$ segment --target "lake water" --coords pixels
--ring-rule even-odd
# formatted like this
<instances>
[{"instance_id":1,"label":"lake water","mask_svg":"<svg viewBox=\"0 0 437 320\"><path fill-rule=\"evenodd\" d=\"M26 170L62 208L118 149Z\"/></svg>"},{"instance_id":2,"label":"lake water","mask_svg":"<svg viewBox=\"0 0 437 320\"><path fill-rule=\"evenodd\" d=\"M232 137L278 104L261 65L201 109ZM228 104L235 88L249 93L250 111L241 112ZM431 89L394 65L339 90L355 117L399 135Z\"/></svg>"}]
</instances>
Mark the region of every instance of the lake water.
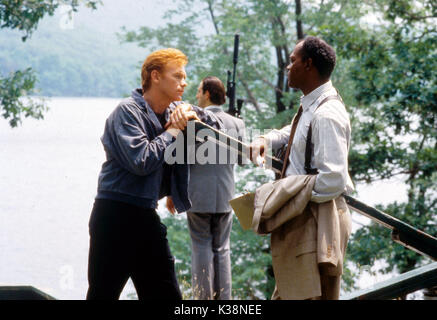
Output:
<instances>
[{"instance_id":1,"label":"lake water","mask_svg":"<svg viewBox=\"0 0 437 320\"><path fill-rule=\"evenodd\" d=\"M25 119L22 126L12 129L4 119L0 120L0 285L31 285L59 299L84 299L87 291L87 264L89 243L88 222L96 191L98 174L104 158L104 152L100 140L106 118L121 99L87 98L53 98L48 103L50 110L46 113L44 121ZM401 182L395 180L390 182L358 187L360 200L371 205L406 199L405 190ZM129 293L134 293L134 288L130 280L122 293L121 299L127 299ZM360 282L360 287L367 287L382 279L366 278ZM353 220L360 223L367 223L367 219L354 213ZM360 226L354 222L354 230Z\"/></svg>"}]
</instances>

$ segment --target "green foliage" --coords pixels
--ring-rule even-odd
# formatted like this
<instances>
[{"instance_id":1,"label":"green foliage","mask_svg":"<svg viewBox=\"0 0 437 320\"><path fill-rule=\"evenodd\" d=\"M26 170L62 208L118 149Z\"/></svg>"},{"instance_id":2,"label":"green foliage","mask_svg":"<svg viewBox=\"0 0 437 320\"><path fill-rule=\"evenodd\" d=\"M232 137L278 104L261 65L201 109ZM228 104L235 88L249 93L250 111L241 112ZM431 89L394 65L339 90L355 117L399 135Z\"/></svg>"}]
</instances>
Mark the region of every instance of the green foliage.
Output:
<instances>
[{"instance_id":1,"label":"green foliage","mask_svg":"<svg viewBox=\"0 0 437 320\"><path fill-rule=\"evenodd\" d=\"M46 0L42 1L28 0L0 0L0 18L1 26L0 28L15 29L26 32L22 39L25 41L37 27L40 20L46 15L53 15L56 9L61 5L67 5L71 7L71 10L76 11L78 6L82 2L88 7L96 9L98 4L102 1L93 1L65 0L61 1L57 0Z\"/></svg>"},{"instance_id":2,"label":"green foliage","mask_svg":"<svg viewBox=\"0 0 437 320\"><path fill-rule=\"evenodd\" d=\"M141 64L139 60L144 58L144 54L140 49L128 44L118 44L115 35L111 32L98 34L91 32L89 26L79 21L73 30L64 30L52 27L58 23L58 16L42 21L37 32L23 44L18 38L16 32L9 31L0 33L0 59L3 63L0 67L0 73L7 73L11 70L20 69L29 65L38 76L38 81L34 85L39 88L39 94L45 96L60 96L119 97L126 93L130 93L140 73Z\"/></svg>"},{"instance_id":3,"label":"green foliage","mask_svg":"<svg viewBox=\"0 0 437 320\"><path fill-rule=\"evenodd\" d=\"M35 73L27 67L23 70L8 70L10 75L3 75L6 71L0 70L1 99L0 107L3 111L3 117L9 120L10 125L14 127L21 123L22 116L43 119L43 111L47 109L43 101L36 101L32 100L27 96L34 93L36 78ZM101 1L57 0L38 1L32 0L0 0L0 29L11 29L23 32L22 41L26 41L31 34L36 29L39 22L45 15L53 15L56 9L61 5L69 5L74 12L82 1L87 6L95 9L97 4ZM12 60L17 58L12 56Z\"/></svg>"},{"instance_id":4,"label":"green foliage","mask_svg":"<svg viewBox=\"0 0 437 320\"><path fill-rule=\"evenodd\" d=\"M231 252L232 274L233 298L244 300L270 299L275 285L271 263L270 244L270 236L265 236L261 237L250 231L244 231L237 220L234 216L233 226L231 236Z\"/></svg>"},{"instance_id":5,"label":"green foliage","mask_svg":"<svg viewBox=\"0 0 437 320\"><path fill-rule=\"evenodd\" d=\"M286 105L293 107L296 102L296 96L290 95L286 82L286 78L283 72L288 60L289 51L287 45L295 39L293 34L286 33L284 28L291 29L293 24L291 9L291 4L280 1L225 1L183 0L177 2L174 10L170 10L165 16L169 22L165 27L157 28L142 27L137 31L123 31L121 36L125 41L132 42L152 50L164 47L176 47L186 53L190 60L187 69L189 84L186 93L186 97L194 97L198 84L203 77L213 74L225 82L227 75L227 70L232 70L233 38L236 33L240 34L240 47L236 79L237 83L237 97L246 99L246 104L253 105L259 112L261 103L276 107L278 110ZM207 35L205 30L211 30Z\"/></svg>"},{"instance_id":6,"label":"green foliage","mask_svg":"<svg viewBox=\"0 0 437 320\"><path fill-rule=\"evenodd\" d=\"M17 71L4 78L0 78L0 105L3 106L3 112L2 116L6 119L9 119L10 127L16 127L20 122L23 116L26 117L32 117L38 119L43 119L43 113L46 109L46 107L42 101L38 101L21 98L32 92L36 79L31 69L30 68L22 71Z\"/></svg>"},{"instance_id":7,"label":"green foliage","mask_svg":"<svg viewBox=\"0 0 437 320\"><path fill-rule=\"evenodd\" d=\"M178 280L184 299L192 299L191 282L191 240L185 216L179 215L171 216L169 212L169 217L164 218L163 222L167 227L167 236L170 248L172 253L175 257L175 267Z\"/></svg>"},{"instance_id":8,"label":"green foliage","mask_svg":"<svg viewBox=\"0 0 437 320\"><path fill-rule=\"evenodd\" d=\"M436 237L437 170L437 86L435 74L437 67L436 15L435 4L425 1L418 7L404 1L379 1L380 5L389 9L386 13L387 19L396 23L378 27L378 33L369 34L357 55L354 65L351 69L351 79L356 83L355 92L360 120L354 129L355 146L351 154L351 162L352 172L356 180L372 181L396 176L400 176L408 186L408 203L395 202L385 206L380 206L382 210ZM355 233L351 242L350 257L359 264L370 263L376 259L384 259L388 266L382 272L398 271L405 272L430 261L421 256L392 242L388 233L380 227L372 224Z\"/></svg>"},{"instance_id":9,"label":"green foliage","mask_svg":"<svg viewBox=\"0 0 437 320\"><path fill-rule=\"evenodd\" d=\"M0 1L0 14L1 28L17 29L26 32L22 39L24 42L34 29L36 29L38 21L46 14L53 15L54 12L58 5L57 1L52 0L48 1L27 1L5 0Z\"/></svg>"},{"instance_id":10,"label":"green foliage","mask_svg":"<svg viewBox=\"0 0 437 320\"><path fill-rule=\"evenodd\" d=\"M81 2L92 9L96 9L97 5L102 1L98 1L62 0L63 1L55 0L46 0L42 1L34 0L0 0L0 21L1 25L0 28L14 29L25 32L25 34L21 40L25 41L37 27L39 21L46 15L53 15L56 9L61 5L66 5L70 6L72 11L76 11Z\"/></svg>"}]
</instances>

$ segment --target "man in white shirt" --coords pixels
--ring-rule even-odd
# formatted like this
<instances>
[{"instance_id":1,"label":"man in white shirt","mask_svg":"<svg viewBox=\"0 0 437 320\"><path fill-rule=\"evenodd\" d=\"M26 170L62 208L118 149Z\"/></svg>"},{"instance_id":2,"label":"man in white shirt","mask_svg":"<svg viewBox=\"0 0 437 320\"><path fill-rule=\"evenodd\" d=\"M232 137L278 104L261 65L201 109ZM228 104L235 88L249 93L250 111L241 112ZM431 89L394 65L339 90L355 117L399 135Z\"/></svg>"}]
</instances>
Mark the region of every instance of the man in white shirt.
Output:
<instances>
[{"instance_id":1,"label":"man in white shirt","mask_svg":"<svg viewBox=\"0 0 437 320\"><path fill-rule=\"evenodd\" d=\"M259 137L251 144L253 160L257 159L258 155L263 156L269 146L275 151L288 143L288 148L282 172L282 177L294 175L317 174L315 183L312 193L311 201L318 203L329 201L353 190L353 185L348 173L348 154L350 143L351 132L349 116L340 97L330 81L330 77L336 62L335 51L324 41L316 37L307 37L302 41L298 42L290 56L290 63L288 67L288 83L289 87L301 90L303 94L301 98L301 105L293 123L279 130L272 130L268 134ZM307 135L312 132L310 139L310 149L307 145ZM306 155L308 148L311 153ZM322 297L322 299L336 297ZM339 282L333 285L339 286Z\"/></svg>"},{"instance_id":2,"label":"man in white shirt","mask_svg":"<svg viewBox=\"0 0 437 320\"><path fill-rule=\"evenodd\" d=\"M322 40L314 37L308 37L303 41L299 42L290 56L291 64L287 67L288 73L288 85L292 88L301 90L304 94L301 98L302 114L298 122L287 164L285 175L302 175L307 174L304 167L306 142L309 125L312 124L312 141L314 149L311 159L311 168L317 168L319 172L317 176L312 198L311 200L318 203L327 201L335 198L344 192L349 192L353 190L353 185L348 173L348 154L351 133L349 117L344 105L339 99L331 99L318 108L320 103L329 96L337 96L337 91L333 86L330 80L330 76L335 65L335 51ZM255 140L251 146L254 160L259 153L262 157L269 144L274 151L286 144L289 138L292 125L290 124L279 130L273 130Z\"/></svg>"}]
</instances>

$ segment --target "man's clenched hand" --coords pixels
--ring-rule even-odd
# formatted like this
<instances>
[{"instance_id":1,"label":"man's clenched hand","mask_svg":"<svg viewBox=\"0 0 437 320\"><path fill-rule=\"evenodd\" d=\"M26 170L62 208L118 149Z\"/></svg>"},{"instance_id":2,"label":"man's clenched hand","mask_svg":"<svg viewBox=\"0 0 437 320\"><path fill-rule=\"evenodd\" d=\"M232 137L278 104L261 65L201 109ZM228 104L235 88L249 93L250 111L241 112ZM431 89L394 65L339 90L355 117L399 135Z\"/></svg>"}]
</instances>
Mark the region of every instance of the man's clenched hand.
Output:
<instances>
[{"instance_id":1,"label":"man's clenched hand","mask_svg":"<svg viewBox=\"0 0 437 320\"><path fill-rule=\"evenodd\" d=\"M257 161L258 156L264 157L265 153L267 150L267 143L266 139L262 137L258 137L251 143L250 148L250 157L251 161L257 165L258 165Z\"/></svg>"},{"instance_id":2,"label":"man's clenched hand","mask_svg":"<svg viewBox=\"0 0 437 320\"><path fill-rule=\"evenodd\" d=\"M170 119L165 126L166 129L172 128L182 130L184 130L187 125L188 121L193 119L200 120L197 115L195 111L194 112L190 104L182 103L177 106L170 116Z\"/></svg>"}]
</instances>

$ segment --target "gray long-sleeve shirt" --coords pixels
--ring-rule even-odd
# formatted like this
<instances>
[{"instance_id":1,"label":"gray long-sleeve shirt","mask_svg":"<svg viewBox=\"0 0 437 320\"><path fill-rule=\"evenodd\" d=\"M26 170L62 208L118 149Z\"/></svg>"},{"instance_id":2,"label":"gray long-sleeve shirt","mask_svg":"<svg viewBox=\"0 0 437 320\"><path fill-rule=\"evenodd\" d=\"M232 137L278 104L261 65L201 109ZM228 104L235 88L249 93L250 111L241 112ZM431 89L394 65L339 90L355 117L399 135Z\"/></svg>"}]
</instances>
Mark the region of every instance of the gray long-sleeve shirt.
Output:
<instances>
[{"instance_id":1,"label":"gray long-sleeve shirt","mask_svg":"<svg viewBox=\"0 0 437 320\"><path fill-rule=\"evenodd\" d=\"M189 168L187 164L172 164L167 169L169 181L164 181L164 157L165 151L175 139L170 133L166 131L149 105L143 98L141 89L137 89L132 92L132 96L122 101L110 115L106 121L104 133L101 139L106 153L106 161L103 163L98 182L98 190L96 199L108 199L120 201L147 208L156 208L158 200L164 196L171 195L178 213L186 211L191 207L188 195ZM212 113L205 112L197 107L193 107L201 120L217 128L220 128L219 122ZM164 116L168 121L170 112L175 107L171 106L165 110Z\"/></svg>"}]
</instances>

